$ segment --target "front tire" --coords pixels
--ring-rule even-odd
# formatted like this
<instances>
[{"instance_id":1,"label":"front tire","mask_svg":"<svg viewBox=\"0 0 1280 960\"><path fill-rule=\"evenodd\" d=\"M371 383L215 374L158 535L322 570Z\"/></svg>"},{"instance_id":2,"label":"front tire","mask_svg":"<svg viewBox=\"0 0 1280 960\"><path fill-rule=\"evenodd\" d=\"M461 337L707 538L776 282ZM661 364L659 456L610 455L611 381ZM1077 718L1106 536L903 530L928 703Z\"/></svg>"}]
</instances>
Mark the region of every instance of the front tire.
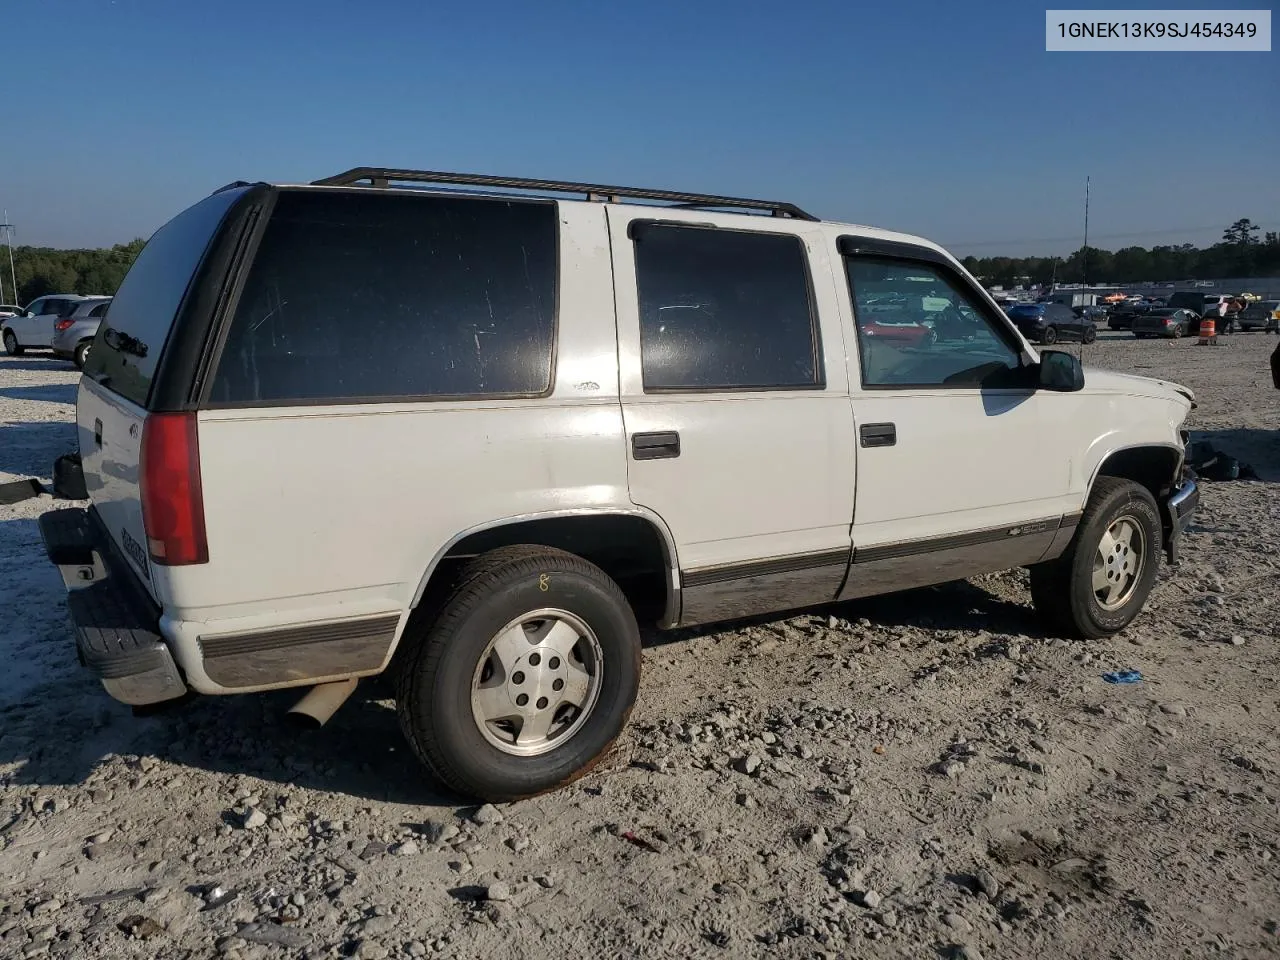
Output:
<instances>
[{"instance_id":1,"label":"front tire","mask_svg":"<svg viewBox=\"0 0 1280 960\"><path fill-rule=\"evenodd\" d=\"M11 356L17 357L22 356L24 352L24 348L19 345L16 336L12 330L4 330L3 341L6 353Z\"/></svg>"},{"instance_id":2,"label":"front tire","mask_svg":"<svg viewBox=\"0 0 1280 960\"><path fill-rule=\"evenodd\" d=\"M1083 333L1082 342L1087 345L1095 342L1097 338L1097 331L1093 328L1089 328Z\"/></svg>"},{"instance_id":3,"label":"front tire","mask_svg":"<svg viewBox=\"0 0 1280 960\"><path fill-rule=\"evenodd\" d=\"M397 703L402 730L417 756L446 786L463 795L492 803L531 797L574 781L600 760L625 726L636 698L640 674L640 635L633 611L616 583L595 565L561 550L524 545L491 551L471 562L431 627L405 661L398 679Z\"/></svg>"},{"instance_id":4,"label":"front tire","mask_svg":"<svg viewBox=\"0 0 1280 960\"><path fill-rule=\"evenodd\" d=\"M1075 535L1061 558L1030 567L1031 594L1036 611L1051 631L1088 640L1110 636L1125 628L1140 612L1155 582L1162 548L1162 526L1156 502L1147 489L1130 480L1104 476L1097 478Z\"/></svg>"},{"instance_id":5,"label":"front tire","mask_svg":"<svg viewBox=\"0 0 1280 960\"><path fill-rule=\"evenodd\" d=\"M1056 343L1058 338L1056 327L1050 326L1043 331L1041 338L1042 345L1051 345Z\"/></svg>"}]
</instances>

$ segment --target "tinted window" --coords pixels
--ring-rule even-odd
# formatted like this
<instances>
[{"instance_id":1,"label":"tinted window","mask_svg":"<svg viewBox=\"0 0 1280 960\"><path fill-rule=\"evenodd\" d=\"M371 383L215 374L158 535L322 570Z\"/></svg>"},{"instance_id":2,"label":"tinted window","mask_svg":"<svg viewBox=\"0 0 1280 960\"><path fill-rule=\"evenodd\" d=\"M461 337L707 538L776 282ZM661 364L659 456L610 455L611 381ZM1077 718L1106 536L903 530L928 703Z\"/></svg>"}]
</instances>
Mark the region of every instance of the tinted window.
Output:
<instances>
[{"instance_id":1,"label":"tinted window","mask_svg":"<svg viewBox=\"0 0 1280 960\"><path fill-rule=\"evenodd\" d=\"M633 227L640 316L643 383L646 390L715 389L734 390L819 387L823 384L804 248L798 237L638 222Z\"/></svg>"},{"instance_id":2,"label":"tinted window","mask_svg":"<svg viewBox=\"0 0 1280 960\"><path fill-rule=\"evenodd\" d=\"M188 286L226 212L241 193L229 190L213 195L187 209L160 228L148 241L125 277L112 302L110 321L100 326L83 373L135 404L145 407L153 377L170 330Z\"/></svg>"},{"instance_id":3,"label":"tinted window","mask_svg":"<svg viewBox=\"0 0 1280 960\"><path fill-rule=\"evenodd\" d=\"M100 318L106 314L109 303L107 302L99 304L89 311L88 316L94 318Z\"/></svg>"},{"instance_id":4,"label":"tinted window","mask_svg":"<svg viewBox=\"0 0 1280 960\"><path fill-rule=\"evenodd\" d=\"M846 268L854 303L863 386L890 387L927 386L967 387L1000 386L1020 364L1020 351L1014 347L1011 333L957 285L953 283L948 272L930 264L884 258L846 257ZM872 302L885 300L902 302L891 316L896 323L916 326L915 336L885 336L885 324L890 319L871 310Z\"/></svg>"},{"instance_id":5,"label":"tinted window","mask_svg":"<svg viewBox=\"0 0 1280 960\"><path fill-rule=\"evenodd\" d=\"M1017 319L1034 319L1039 317L1044 313L1045 309L1042 305L1020 305L1011 307L1007 310L1007 314L1012 318Z\"/></svg>"},{"instance_id":6,"label":"tinted window","mask_svg":"<svg viewBox=\"0 0 1280 960\"><path fill-rule=\"evenodd\" d=\"M58 316L64 318L73 315L82 301L67 300L59 301L59 306L56 312Z\"/></svg>"},{"instance_id":7,"label":"tinted window","mask_svg":"<svg viewBox=\"0 0 1280 960\"><path fill-rule=\"evenodd\" d=\"M43 312L45 300L39 299L29 304L26 309L28 312L35 316L40 316Z\"/></svg>"},{"instance_id":8,"label":"tinted window","mask_svg":"<svg viewBox=\"0 0 1280 960\"><path fill-rule=\"evenodd\" d=\"M282 191L240 298L210 394L214 404L460 396L533 396L550 389L556 300L557 222L554 203L358 192Z\"/></svg>"}]
</instances>

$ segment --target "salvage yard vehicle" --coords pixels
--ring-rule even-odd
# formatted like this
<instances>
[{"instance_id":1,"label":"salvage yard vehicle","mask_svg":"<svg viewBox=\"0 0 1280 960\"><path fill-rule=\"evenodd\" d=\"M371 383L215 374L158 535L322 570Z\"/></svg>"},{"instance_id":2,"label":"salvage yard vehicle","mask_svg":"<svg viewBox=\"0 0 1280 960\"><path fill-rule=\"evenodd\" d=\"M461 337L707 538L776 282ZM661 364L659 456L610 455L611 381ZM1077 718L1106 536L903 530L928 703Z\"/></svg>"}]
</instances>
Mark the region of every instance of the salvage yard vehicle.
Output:
<instances>
[{"instance_id":1,"label":"salvage yard vehicle","mask_svg":"<svg viewBox=\"0 0 1280 960\"><path fill-rule=\"evenodd\" d=\"M324 722L361 678L386 673L394 682L401 726L415 753L444 784L469 797L507 801L555 788L588 771L624 728L640 684L640 623L673 628L790 611L1027 565L1034 606L1054 633L1096 639L1122 631L1143 608L1163 556L1172 563L1200 494L1183 464L1191 391L1169 382L1086 369L1069 352L1033 350L972 275L938 245L905 234L820 220L789 203L608 186L360 167L312 184L233 183L196 203L155 232L122 283L86 361L77 403L78 450L55 465L55 491L92 502L41 517L46 550L64 578L80 659L114 697L130 705L292 687L309 690L296 709ZM889 340L869 306L906 303L924 284L966 330L954 339Z\"/></svg>"},{"instance_id":2,"label":"salvage yard vehicle","mask_svg":"<svg viewBox=\"0 0 1280 960\"><path fill-rule=\"evenodd\" d=\"M1165 307L1152 310L1145 314L1135 317L1131 327L1133 335L1138 339L1157 337L1180 338L1198 330L1201 318L1190 309Z\"/></svg>"},{"instance_id":3,"label":"salvage yard vehicle","mask_svg":"<svg viewBox=\"0 0 1280 960\"><path fill-rule=\"evenodd\" d=\"M22 311L4 319L0 326L0 340L9 356L21 356L28 348L49 348L52 344L57 321L72 314L80 304L92 298L74 294L56 294L42 297L32 302Z\"/></svg>"},{"instance_id":4,"label":"salvage yard vehicle","mask_svg":"<svg viewBox=\"0 0 1280 960\"><path fill-rule=\"evenodd\" d=\"M83 368L94 338L111 302L109 297L82 299L68 312L55 322L53 335L50 345L55 356L73 361L77 368Z\"/></svg>"},{"instance_id":5,"label":"salvage yard vehicle","mask_svg":"<svg viewBox=\"0 0 1280 960\"><path fill-rule=\"evenodd\" d=\"M1242 331L1250 331L1258 329L1270 331L1280 325L1280 300L1272 299L1270 300L1258 300L1250 303L1238 317L1239 326Z\"/></svg>"}]
</instances>

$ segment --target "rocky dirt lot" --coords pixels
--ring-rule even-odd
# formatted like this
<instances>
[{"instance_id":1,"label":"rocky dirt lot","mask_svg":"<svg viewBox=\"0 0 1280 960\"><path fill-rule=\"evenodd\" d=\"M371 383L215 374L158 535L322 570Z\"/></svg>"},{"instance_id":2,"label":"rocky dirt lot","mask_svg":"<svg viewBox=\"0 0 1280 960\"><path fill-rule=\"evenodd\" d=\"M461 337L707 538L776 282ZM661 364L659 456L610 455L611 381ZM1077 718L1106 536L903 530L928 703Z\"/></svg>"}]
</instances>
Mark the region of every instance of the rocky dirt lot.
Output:
<instances>
[{"instance_id":1,"label":"rocky dirt lot","mask_svg":"<svg viewBox=\"0 0 1280 960\"><path fill-rule=\"evenodd\" d=\"M1165 570L1145 614L1117 639L1087 645L1043 636L1032 617L1022 571L727 629L649 638L640 703L616 753L590 776L558 794L500 809L460 807L422 773L403 744L386 691L368 682L323 731L299 734L283 718L296 694L206 700L145 719L114 702L76 666L59 578L44 559L34 518L56 504L47 496L0 509L0 957L188 958L363 957L1137 957L1280 956L1280 651L1280 400L1266 369L1274 337L1238 334L1216 348L1108 337L1084 349L1086 364L1179 380L1199 393L1191 426L1256 468L1262 480L1208 484L1179 569ZM69 364L31 356L0 361L0 480L47 475L54 455L71 447L76 374ZM1109 686L1102 673L1140 669L1143 683Z\"/></svg>"}]
</instances>

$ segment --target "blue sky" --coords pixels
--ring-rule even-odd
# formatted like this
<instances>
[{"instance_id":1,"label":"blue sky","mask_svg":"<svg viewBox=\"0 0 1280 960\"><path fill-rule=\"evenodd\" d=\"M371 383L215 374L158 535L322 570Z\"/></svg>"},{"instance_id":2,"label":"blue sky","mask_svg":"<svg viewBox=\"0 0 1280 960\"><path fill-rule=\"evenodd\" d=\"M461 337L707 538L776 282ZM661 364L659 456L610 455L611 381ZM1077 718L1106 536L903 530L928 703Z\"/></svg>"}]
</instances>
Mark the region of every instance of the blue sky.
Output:
<instances>
[{"instance_id":1,"label":"blue sky","mask_svg":"<svg viewBox=\"0 0 1280 960\"><path fill-rule=\"evenodd\" d=\"M463 4L329 0L19 0L0 7L0 41L9 52L0 88L0 126L10 147L0 154L0 208L7 208L19 243L92 247L146 235L183 207L232 179L308 180L364 164L595 181L788 199L825 217L923 233L963 255L1062 253L1079 246L1085 176L1092 176L1091 241L1103 247L1213 241L1239 216L1280 230L1280 53L1045 53L1043 5L1002 0L982 4L648 0L642 3L494 0Z\"/></svg>"}]
</instances>

